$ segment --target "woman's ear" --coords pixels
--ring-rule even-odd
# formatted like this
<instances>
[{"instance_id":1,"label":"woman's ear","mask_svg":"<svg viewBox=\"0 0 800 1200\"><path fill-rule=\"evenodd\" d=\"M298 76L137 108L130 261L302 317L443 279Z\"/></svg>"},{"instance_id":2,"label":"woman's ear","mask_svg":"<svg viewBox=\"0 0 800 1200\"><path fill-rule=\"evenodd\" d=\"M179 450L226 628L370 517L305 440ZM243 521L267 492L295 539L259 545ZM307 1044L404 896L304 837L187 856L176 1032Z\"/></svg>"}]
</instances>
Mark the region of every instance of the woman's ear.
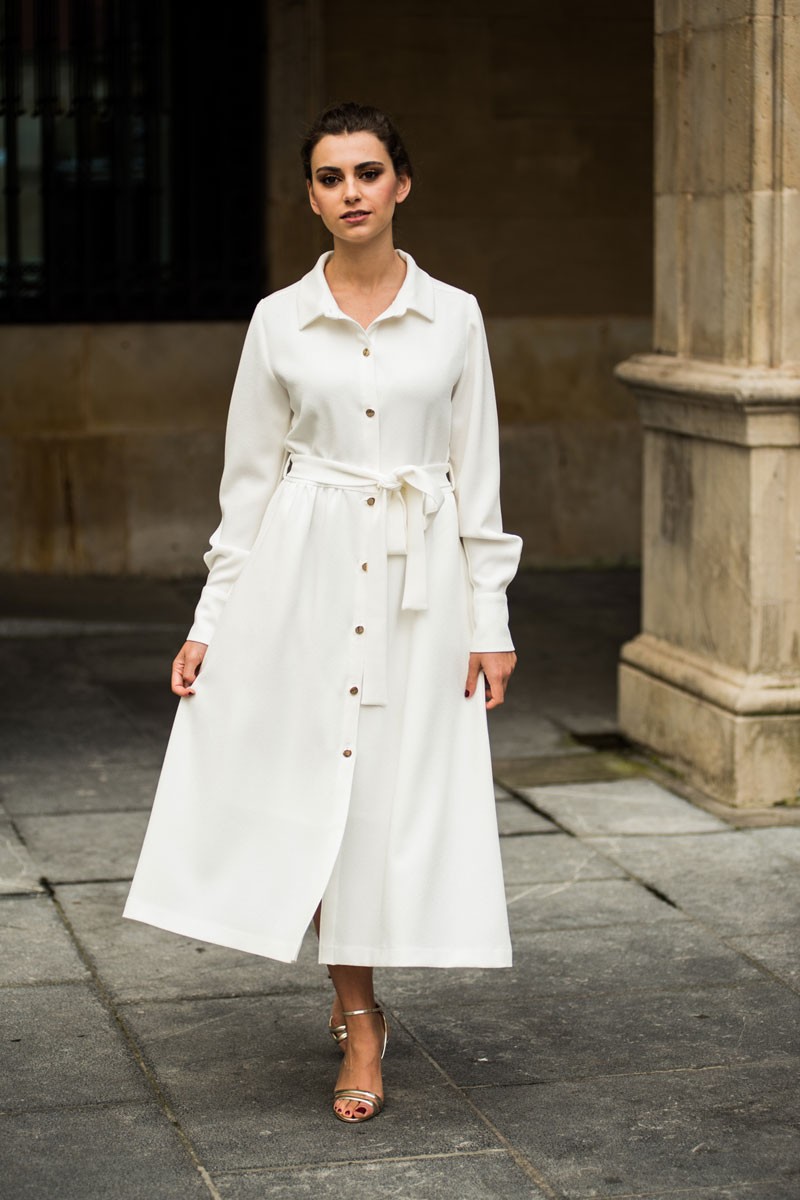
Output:
<instances>
[{"instance_id":1,"label":"woman's ear","mask_svg":"<svg viewBox=\"0 0 800 1200\"><path fill-rule=\"evenodd\" d=\"M395 200L397 204L402 203L407 197L411 189L411 178L407 175L399 175L398 180Z\"/></svg>"},{"instance_id":2,"label":"woman's ear","mask_svg":"<svg viewBox=\"0 0 800 1200\"><path fill-rule=\"evenodd\" d=\"M306 180L310 205L313 211L316 215L320 215L320 211L313 196L313 189L311 180Z\"/></svg>"}]
</instances>

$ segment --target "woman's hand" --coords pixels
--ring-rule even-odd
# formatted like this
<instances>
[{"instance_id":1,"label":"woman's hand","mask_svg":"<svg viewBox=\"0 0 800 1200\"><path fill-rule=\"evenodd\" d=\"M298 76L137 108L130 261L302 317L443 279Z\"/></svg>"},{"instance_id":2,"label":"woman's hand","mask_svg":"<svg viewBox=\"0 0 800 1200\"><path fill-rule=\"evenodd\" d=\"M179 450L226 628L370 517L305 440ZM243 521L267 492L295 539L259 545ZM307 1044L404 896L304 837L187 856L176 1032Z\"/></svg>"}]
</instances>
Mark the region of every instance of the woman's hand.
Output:
<instances>
[{"instance_id":1,"label":"woman's hand","mask_svg":"<svg viewBox=\"0 0 800 1200\"><path fill-rule=\"evenodd\" d=\"M207 649L207 644L195 641L186 641L174 660L172 665L171 688L172 692L182 697L195 694L190 685L195 682Z\"/></svg>"},{"instance_id":2,"label":"woman's hand","mask_svg":"<svg viewBox=\"0 0 800 1200\"><path fill-rule=\"evenodd\" d=\"M468 699L476 690L479 673L482 669L484 675L487 709L495 708L503 703L508 682L516 666L517 656L512 650L507 652L476 652L470 654L465 694Z\"/></svg>"}]
</instances>

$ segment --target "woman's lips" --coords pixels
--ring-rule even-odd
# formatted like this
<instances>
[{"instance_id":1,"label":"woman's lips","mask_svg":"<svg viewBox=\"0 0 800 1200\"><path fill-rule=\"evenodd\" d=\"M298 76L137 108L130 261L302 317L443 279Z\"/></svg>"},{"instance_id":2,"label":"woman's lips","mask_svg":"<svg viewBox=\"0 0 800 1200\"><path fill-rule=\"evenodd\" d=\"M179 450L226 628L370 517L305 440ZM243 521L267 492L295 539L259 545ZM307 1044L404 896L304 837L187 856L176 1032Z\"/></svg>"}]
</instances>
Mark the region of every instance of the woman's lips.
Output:
<instances>
[{"instance_id":1,"label":"woman's lips","mask_svg":"<svg viewBox=\"0 0 800 1200\"><path fill-rule=\"evenodd\" d=\"M349 212L343 215L341 219L350 224L357 224L362 222L370 215L369 212L362 210L358 210L353 212Z\"/></svg>"}]
</instances>

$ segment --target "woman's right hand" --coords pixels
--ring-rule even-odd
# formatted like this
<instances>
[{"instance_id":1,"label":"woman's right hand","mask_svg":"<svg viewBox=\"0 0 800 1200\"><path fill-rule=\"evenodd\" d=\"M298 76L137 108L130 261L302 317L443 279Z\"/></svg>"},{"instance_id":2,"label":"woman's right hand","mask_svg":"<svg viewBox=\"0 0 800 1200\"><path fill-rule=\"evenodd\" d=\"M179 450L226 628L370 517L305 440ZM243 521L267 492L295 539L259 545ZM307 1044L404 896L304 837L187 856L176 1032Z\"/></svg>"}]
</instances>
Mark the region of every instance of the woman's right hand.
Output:
<instances>
[{"instance_id":1,"label":"woman's right hand","mask_svg":"<svg viewBox=\"0 0 800 1200\"><path fill-rule=\"evenodd\" d=\"M195 682L207 649L207 644L195 641L186 641L173 662L172 667L171 688L172 692L181 697L189 696L194 694L191 684Z\"/></svg>"}]
</instances>

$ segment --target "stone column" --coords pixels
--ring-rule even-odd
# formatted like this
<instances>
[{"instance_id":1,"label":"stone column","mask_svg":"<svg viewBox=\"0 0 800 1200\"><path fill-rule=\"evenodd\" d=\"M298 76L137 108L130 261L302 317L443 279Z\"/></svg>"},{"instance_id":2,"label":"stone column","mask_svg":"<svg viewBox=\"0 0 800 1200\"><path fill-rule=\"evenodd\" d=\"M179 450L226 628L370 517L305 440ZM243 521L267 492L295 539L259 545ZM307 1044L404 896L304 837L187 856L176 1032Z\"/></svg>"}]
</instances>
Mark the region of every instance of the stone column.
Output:
<instances>
[{"instance_id":1,"label":"stone column","mask_svg":"<svg viewBox=\"0 0 800 1200\"><path fill-rule=\"evenodd\" d=\"M656 0L656 276L654 353L632 357L616 369L638 398L645 434L644 467L643 632L621 650L620 723L624 733L662 757L705 793L732 806L765 806L795 800L800 789L800 0Z\"/></svg>"}]
</instances>

